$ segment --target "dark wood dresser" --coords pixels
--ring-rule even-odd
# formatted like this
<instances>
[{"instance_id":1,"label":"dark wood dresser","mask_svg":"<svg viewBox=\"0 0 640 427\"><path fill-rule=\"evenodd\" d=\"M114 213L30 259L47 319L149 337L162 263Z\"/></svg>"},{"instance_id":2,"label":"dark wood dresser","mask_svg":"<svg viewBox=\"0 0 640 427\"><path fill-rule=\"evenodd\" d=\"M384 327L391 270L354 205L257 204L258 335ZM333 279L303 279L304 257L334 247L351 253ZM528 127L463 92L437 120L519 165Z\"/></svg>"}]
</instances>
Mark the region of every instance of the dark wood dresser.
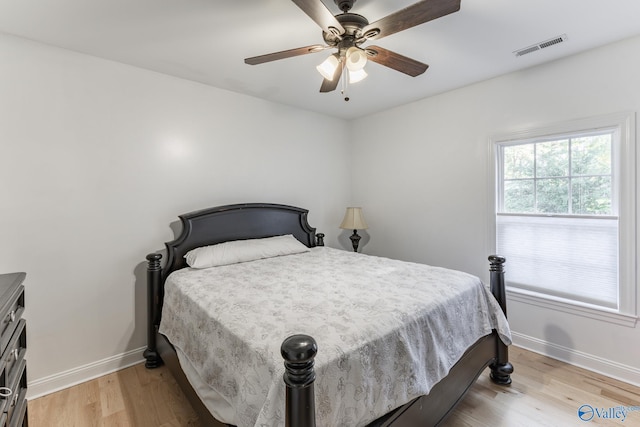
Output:
<instances>
[{"instance_id":1,"label":"dark wood dresser","mask_svg":"<svg viewBox=\"0 0 640 427\"><path fill-rule=\"evenodd\" d=\"M28 426L26 393L27 389L26 362L25 356L26 350L26 321L23 317L25 304L23 283L26 276L25 273L0 274L0 410L0 427L7 427Z\"/></svg>"}]
</instances>

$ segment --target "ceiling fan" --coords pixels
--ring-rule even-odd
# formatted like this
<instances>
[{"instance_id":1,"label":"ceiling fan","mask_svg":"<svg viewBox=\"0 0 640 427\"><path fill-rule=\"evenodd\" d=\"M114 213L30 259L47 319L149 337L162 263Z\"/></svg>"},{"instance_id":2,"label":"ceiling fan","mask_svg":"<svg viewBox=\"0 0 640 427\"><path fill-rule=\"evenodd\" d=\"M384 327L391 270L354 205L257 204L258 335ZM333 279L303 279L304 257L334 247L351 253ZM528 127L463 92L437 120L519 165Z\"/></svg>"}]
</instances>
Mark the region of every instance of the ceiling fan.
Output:
<instances>
[{"instance_id":1,"label":"ceiling fan","mask_svg":"<svg viewBox=\"0 0 640 427\"><path fill-rule=\"evenodd\" d=\"M291 0L304 12L323 29L322 35L326 45L317 44L248 58L244 60L246 64L255 65L296 56L323 51L327 49L336 48L337 52L332 54L317 68L324 78L319 92L330 92L335 90L342 74L348 74L349 83L354 83L366 77L364 66L368 59L413 77L417 76L425 72L428 65L378 46L361 46L367 41L376 40L458 11L462 0L423 0L371 23L364 16L349 12L357 0L333 0L343 13L334 16L320 0Z\"/></svg>"}]
</instances>

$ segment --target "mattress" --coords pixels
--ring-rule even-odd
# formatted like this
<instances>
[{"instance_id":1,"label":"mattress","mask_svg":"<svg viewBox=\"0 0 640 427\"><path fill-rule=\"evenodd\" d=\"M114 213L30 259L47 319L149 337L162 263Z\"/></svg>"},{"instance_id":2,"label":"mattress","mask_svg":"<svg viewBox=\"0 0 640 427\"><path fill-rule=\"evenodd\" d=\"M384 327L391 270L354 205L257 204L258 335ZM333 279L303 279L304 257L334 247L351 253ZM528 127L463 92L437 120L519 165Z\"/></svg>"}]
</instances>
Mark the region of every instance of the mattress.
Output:
<instances>
[{"instance_id":1,"label":"mattress","mask_svg":"<svg viewBox=\"0 0 640 427\"><path fill-rule=\"evenodd\" d=\"M284 426L285 401L284 368L279 346L286 337L300 333L311 335L317 342L315 397L317 426L363 426L419 396L426 394L449 370L472 344L495 329L505 345L512 343L507 321L495 299L479 278L459 271L365 255L324 247L317 247L308 252L198 270L187 268L173 272L166 280L164 302L160 330L177 349L183 369L207 406L220 421L239 426Z\"/></svg>"}]
</instances>

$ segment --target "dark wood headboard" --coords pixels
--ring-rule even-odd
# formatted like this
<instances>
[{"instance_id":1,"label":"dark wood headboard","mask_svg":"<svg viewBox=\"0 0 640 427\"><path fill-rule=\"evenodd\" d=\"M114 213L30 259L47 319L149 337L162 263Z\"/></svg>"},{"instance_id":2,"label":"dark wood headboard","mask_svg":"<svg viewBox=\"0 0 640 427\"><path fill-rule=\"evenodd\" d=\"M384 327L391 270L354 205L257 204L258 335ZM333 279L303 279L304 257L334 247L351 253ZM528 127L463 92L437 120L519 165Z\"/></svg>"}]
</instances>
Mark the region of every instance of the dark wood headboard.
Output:
<instances>
[{"instance_id":1,"label":"dark wood headboard","mask_svg":"<svg viewBox=\"0 0 640 427\"><path fill-rule=\"evenodd\" d=\"M173 271L186 267L186 262L184 258L187 252L197 247L211 245L234 240L242 240L269 237L287 234L291 234L308 247L317 246L315 229L309 225L307 219L308 210L287 205L260 203L249 203L222 206L201 210L185 214L179 216L182 223L182 232L175 240L165 243L167 250L167 259L163 272L163 280Z\"/></svg>"}]
</instances>

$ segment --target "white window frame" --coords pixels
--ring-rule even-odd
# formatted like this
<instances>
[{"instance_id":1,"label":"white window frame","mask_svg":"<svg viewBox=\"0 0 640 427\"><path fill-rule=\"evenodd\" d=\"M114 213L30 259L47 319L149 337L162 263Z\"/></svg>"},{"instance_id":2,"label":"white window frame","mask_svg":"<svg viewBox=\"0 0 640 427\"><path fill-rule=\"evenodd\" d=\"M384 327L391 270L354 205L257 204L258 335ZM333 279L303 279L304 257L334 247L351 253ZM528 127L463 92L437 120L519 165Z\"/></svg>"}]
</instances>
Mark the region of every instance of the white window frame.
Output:
<instances>
[{"instance_id":1,"label":"white window frame","mask_svg":"<svg viewBox=\"0 0 640 427\"><path fill-rule=\"evenodd\" d=\"M507 294L509 298L520 302L588 317L634 328L637 320L638 306L637 260L636 256L638 243L636 228L640 220L636 207L636 189L640 187L640 178L637 174L636 166L640 161L637 157L635 128L635 112L624 112L615 114L577 120L544 127L531 128L521 131L491 136L489 140L489 252L496 253L496 218L498 206L498 195L501 190L500 174L498 169L501 165L498 158L500 145L512 141L536 140L556 135L596 131L601 129L616 128L619 132L619 143L612 153L613 168L618 171L619 180L613 190L614 203L618 204L619 228L619 305L617 310L605 308L542 293L509 286L508 275L508 257L506 265Z\"/></svg>"}]
</instances>

